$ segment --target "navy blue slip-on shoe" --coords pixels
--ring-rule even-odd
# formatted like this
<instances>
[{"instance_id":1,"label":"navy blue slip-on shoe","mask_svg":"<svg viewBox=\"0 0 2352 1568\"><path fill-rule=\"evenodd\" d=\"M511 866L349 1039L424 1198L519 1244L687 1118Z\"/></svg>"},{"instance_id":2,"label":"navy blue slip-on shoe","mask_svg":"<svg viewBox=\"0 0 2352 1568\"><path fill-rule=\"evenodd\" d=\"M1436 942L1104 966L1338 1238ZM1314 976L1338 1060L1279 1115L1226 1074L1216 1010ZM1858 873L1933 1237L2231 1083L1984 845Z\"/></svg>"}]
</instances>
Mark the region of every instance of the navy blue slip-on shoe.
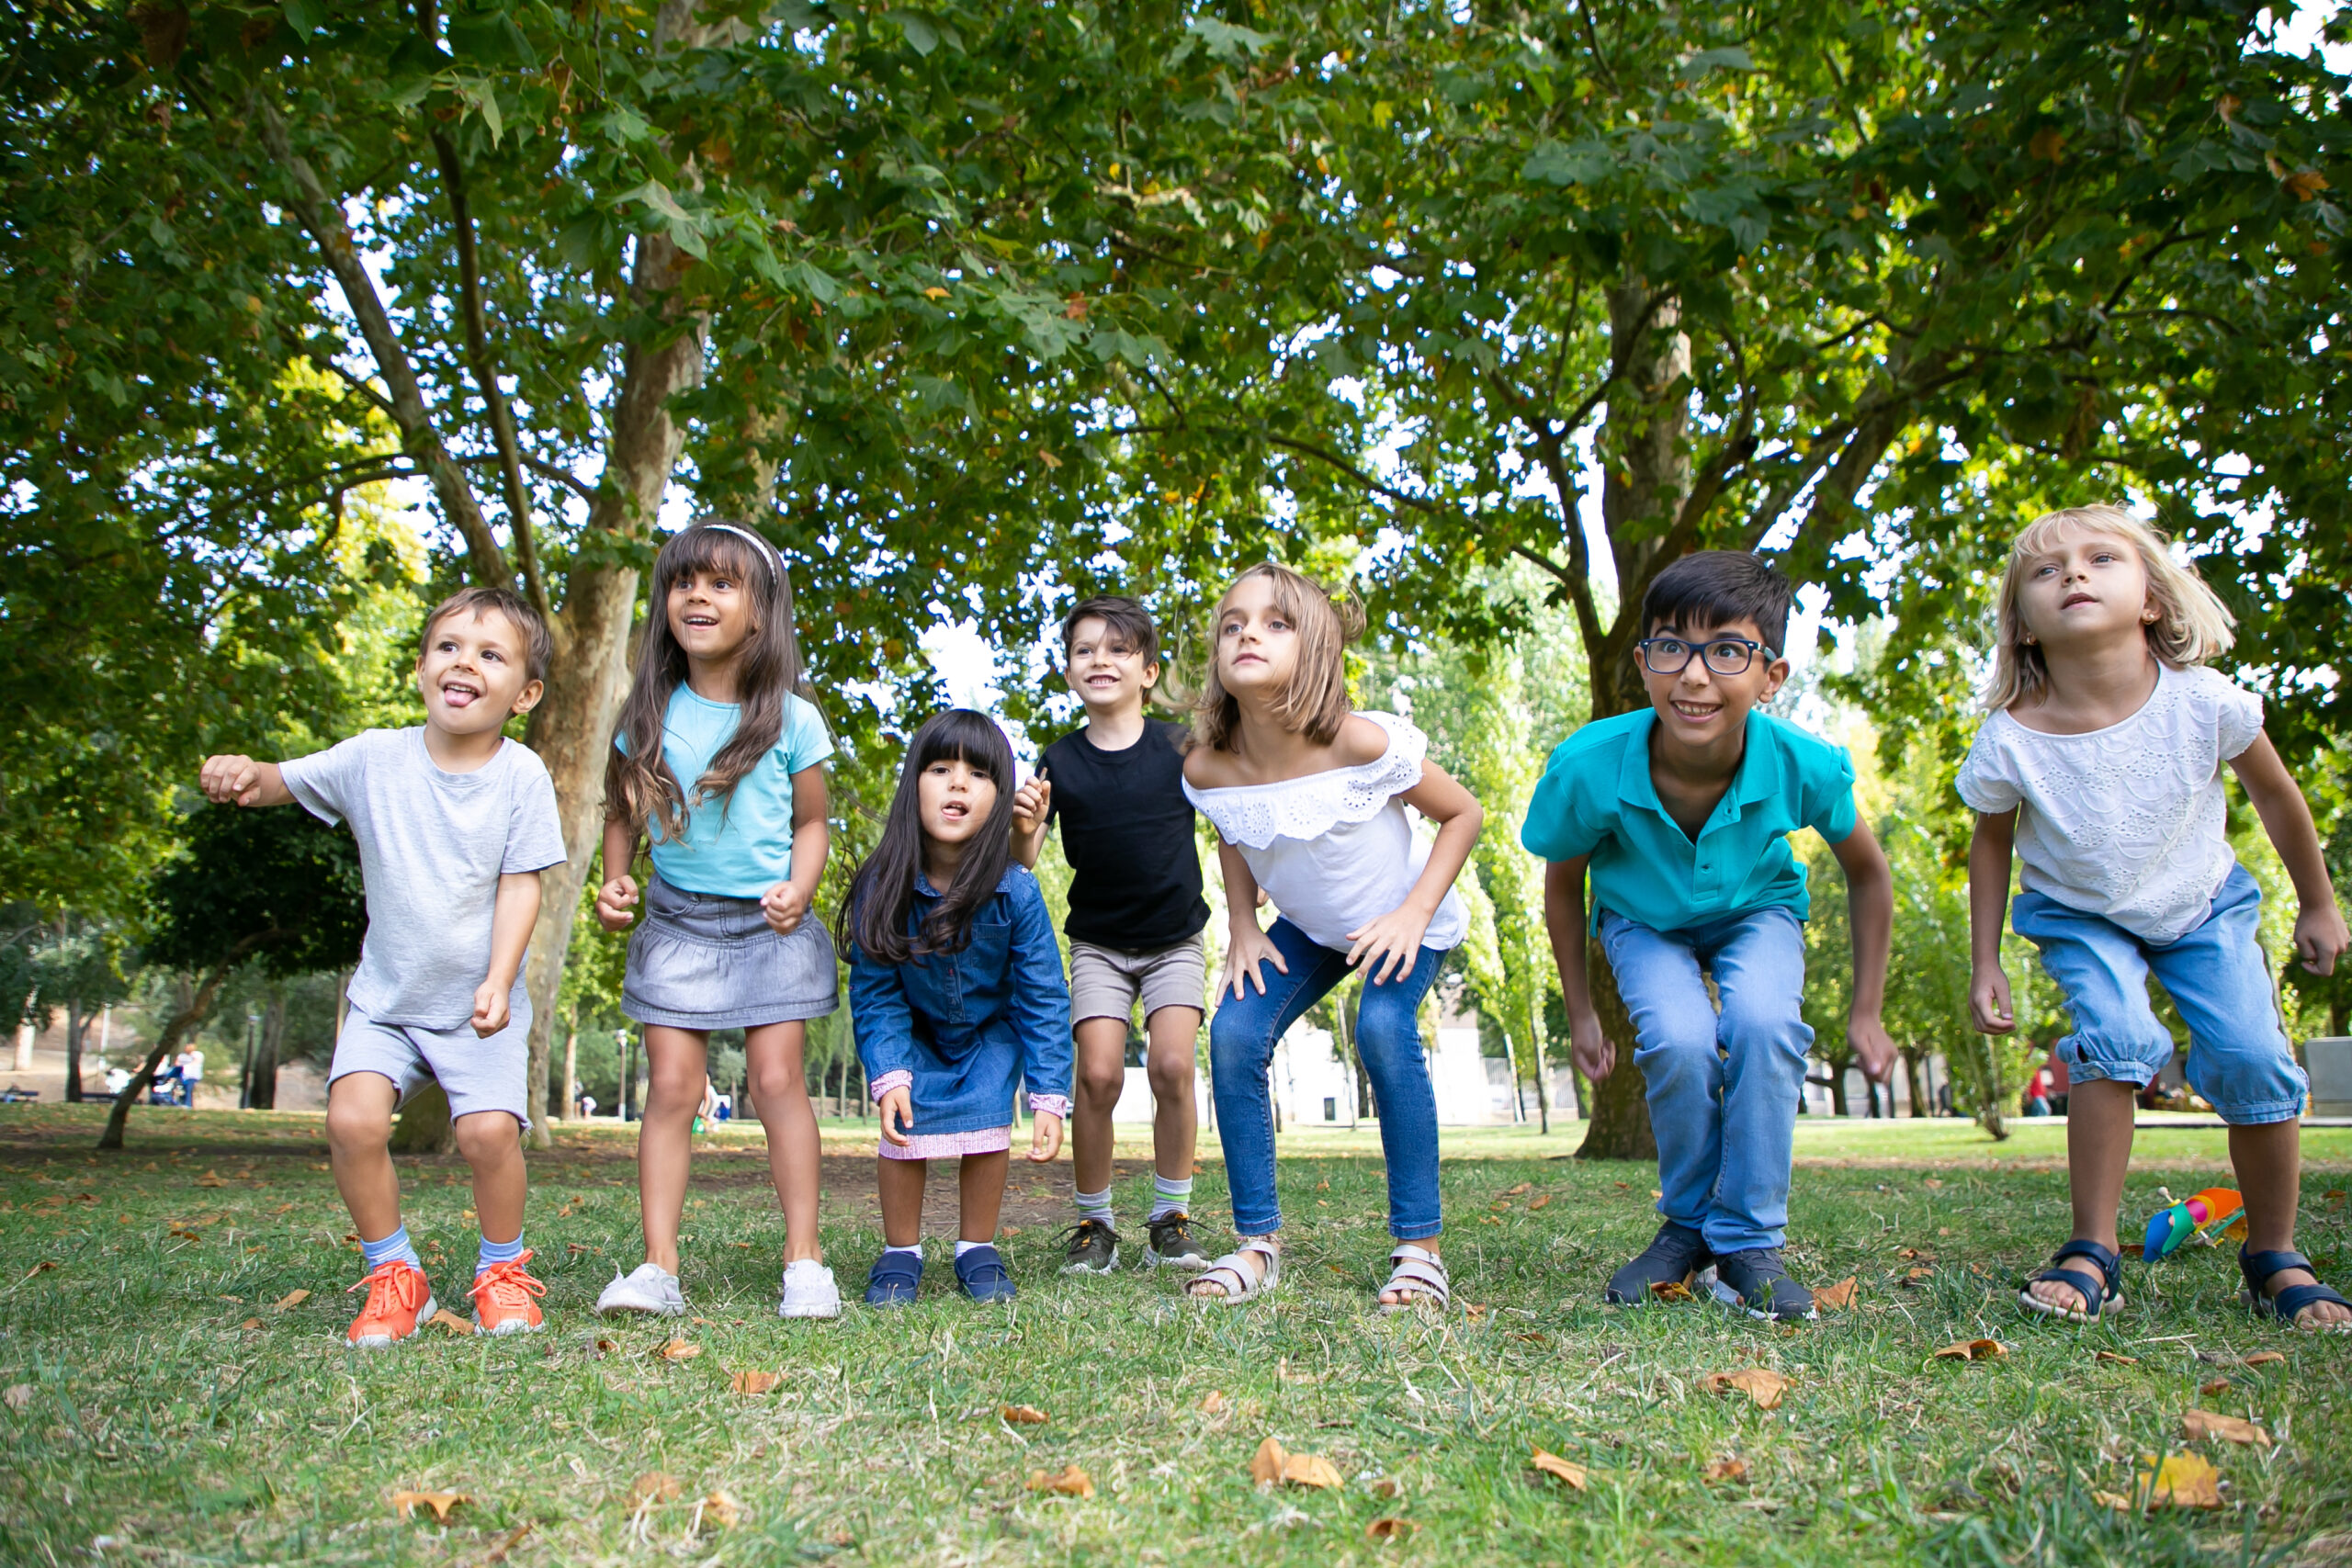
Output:
<instances>
[{"instance_id":1,"label":"navy blue slip-on shoe","mask_svg":"<svg viewBox=\"0 0 2352 1568\"><path fill-rule=\"evenodd\" d=\"M1017 1289L996 1247L989 1244L962 1252L955 1258L955 1269L964 1292L976 1301L988 1302L1011 1301L1017 1296Z\"/></svg>"},{"instance_id":2,"label":"navy blue slip-on shoe","mask_svg":"<svg viewBox=\"0 0 2352 1568\"><path fill-rule=\"evenodd\" d=\"M917 1300L923 1267L920 1256L887 1250L873 1265L864 1300L868 1306L903 1306L911 1304Z\"/></svg>"}]
</instances>

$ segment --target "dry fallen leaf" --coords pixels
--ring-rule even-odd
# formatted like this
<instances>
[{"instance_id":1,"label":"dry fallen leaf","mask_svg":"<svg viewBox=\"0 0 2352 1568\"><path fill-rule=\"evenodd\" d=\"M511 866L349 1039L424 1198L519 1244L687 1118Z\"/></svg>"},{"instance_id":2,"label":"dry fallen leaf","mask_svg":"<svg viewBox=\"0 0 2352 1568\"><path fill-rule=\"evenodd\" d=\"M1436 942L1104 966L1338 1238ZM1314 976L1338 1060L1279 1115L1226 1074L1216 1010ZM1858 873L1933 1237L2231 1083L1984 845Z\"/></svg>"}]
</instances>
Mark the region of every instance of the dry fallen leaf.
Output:
<instances>
[{"instance_id":1,"label":"dry fallen leaf","mask_svg":"<svg viewBox=\"0 0 2352 1568\"><path fill-rule=\"evenodd\" d=\"M1532 1183L1524 1181L1505 1190L1497 1196L1506 1198L1522 1196L1531 1190Z\"/></svg>"},{"instance_id":2,"label":"dry fallen leaf","mask_svg":"<svg viewBox=\"0 0 2352 1568\"><path fill-rule=\"evenodd\" d=\"M1464 1312L1469 1320L1476 1322L1483 1318L1487 1309L1484 1303L1465 1303Z\"/></svg>"},{"instance_id":3,"label":"dry fallen leaf","mask_svg":"<svg viewBox=\"0 0 2352 1568\"><path fill-rule=\"evenodd\" d=\"M1757 1408L1770 1410L1778 1407L1790 1381L1781 1374L1763 1368L1749 1368L1728 1373L1708 1373L1702 1381L1702 1386L1711 1393L1720 1394L1736 1388L1745 1393Z\"/></svg>"},{"instance_id":4,"label":"dry fallen leaf","mask_svg":"<svg viewBox=\"0 0 2352 1568\"><path fill-rule=\"evenodd\" d=\"M440 1308L428 1322L432 1325L436 1325L453 1335L463 1336L472 1335L475 1331L474 1325L469 1320L457 1314L447 1308Z\"/></svg>"},{"instance_id":5,"label":"dry fallen leaf","mask_svg":"<svg viewBox=\"0 0 2352 1568\"><path fill-rule=\"evenodd\" d=\"M1897 1257L1906 1260L1922 1261L1931 1263L1936 1260L1934 1252L1908 1247L1898 1249Z\"/></svg>"},{"instance_id":6,"label":"dry fallen leaf","mask_svg":"<svg viewBox=\"0 0 2352 1568\"><path fill-rule=\"evenodd\" d=\"M1934 1270L1928 1267L1914 1267L1906 1271L1902 1282L1907 1288L1917 1288L1932 1278Z\"/></svg>"},{"instance_id":7,"label":"dry fallen leaf","mask_svg":"<svg viewBox=\"0 0 2352 1568\"><path fill-rule=\"evenodd\" d=\"M1367 1483L1367 1489L1373 1495L1385 1499L1393 1499L1400 1495L1403 1489L1397 1479L1392 1476L1381 1476Z\"/></svg>"},{"instance_id":8,"label":"dry fallen leaf","mask_svg":"<svg viewBox=\"0 0 2352 1568\"><path fill-rule=\"evenodd\" d=\"M1548 1344L1547 1337L1540 1332L1532 1331L1513 1332L1509 1337L1541 1347Z\"/></svg>"},{"instance_id":9,"label":"dry fallen leaf","mask_svg":"<svg viewBox=\"0 0 2352 1568\"><path fill-rule=\"evenodd\" d=\"M1679 1303L1695 1300L1695 1296L1685 1282L1679 1280L1655 1281L1650 1288L1653 1297L1660 1302Z\"/></svg>"},{"instance_id":10,"label":"dry fallen leaf","mask_svg":"<svg viewBox=\"0 0 2352 1568\"><path fill-rule=\"evenodd\" d=\"M2211 1380L2201 1385L2199 1391L2201 1395L2210 1396L2226 1393L2233 1386L2228 1378L2224 1377Z\"/></svg>"},{"instance_id":11,"label":"dry fallen leaf","mask_svg":"<svg viewBox=\"0 0 2352 1568\"><path fill-rule=\"evenodd\" d=\"M450 1512L455 1506L472 1501L467 1495L452 1492L424 1492L402 1490L394 1493L392 1501L398 1517L412 1517L418 1507L430 1507L437 1522L447 1523Z\"/></svg>"},{"instance_id":12,"label":"dry fallen leaf","mask_svg":"<svg viewBox=\"0 0 2352 1568\"><path fill-rule=\"evenodd\" d=\"M1553 1195L1549 1193L1541 1193L1530 1198L1527 1206L1529 1213L1539 1211L1548 1206L1553 1201Z\"/></svg>"},{"instance_id":13,"label":"dry fallen leaf","mask_svg":"<svg viewBox=\"0 0 2352 1568\"><path fill-rule=\"evenodd\" d=\"M216 1189L225 1186L224 1181L217 1174L208 1171L195 1180L194 1185L200 1188Z\"/></svg>"},{"instance_id":14,"label":"dry fallen leaf","mask_svg":"<svg viewBox=\"0 0 2352 1568\"><path fill-rule=\"evenodd\" d=\"M1023 1404L1007 1404L1001 1407L998 1413L1001 1420L1011 1425L1042 1425L1049 1420L1047 1414L1033 1406Z\"/></svg>"},{"instance_id":15,"label":"dry fallen leaf","mask_svg":"<svg viewBox=\"0 0 2352 1568\"><path fill-rule=\"evenodd\" d=\"M1588 1472L1585 1467L1538 1448L1532 1453L1530 1463L1533 1470L1557 1477L1574 1490L1581 1492L1588 1488Z\"/></svg>"},{"instance_id":16,"label":"dry fallen leaf","mask_svg":"<svg viewBox=\"0 0 2352 1568\"><path fill-rule=\"evenodd\" d=\"M728 1493L721 1491L707 1495L701 1502L700 1516L703 1522L722 1529L733 1528L740 1521L741 1511L741 1505Z\"/></svg>"},{"instance_id":17,"label":"dry fallen leaf","mask_svg":"<svg viewBox=\"0 0 2352 1568\"><path fill-rule=\"evenodd\" d=\"M628 1495L630 1507L635 1510L653 1503L666 1503L679 1496L682 1489L679 1482L672 1475L659 1471L640 1473L632 1483Z\"/></svg>"},{"instance_id":18,"label":"dry fallen leaf","mask_svg":"<svg viewBox=\"0 0 2352 1568\"><path fill-rule=\"evenodd\" d=\"M1939 1179L1930 1178L1925 1180L1923 1184L1925 1188L1931 1190L1940 1189L1945 1183Z\"/></svg>"},{"instance_id":19,"label":"dry fallen leaf","mask_svg":"<svg viewBox=\"0 0 2352 1568\"><path fill-rule=\"evenodd\" d=\"M21 1411L29 1404L34 1393L33 1386L26 1382L7 1386L4 1395L0 1395L9 1408Z\"/></svg>"},{"instance_id":20,"label":"dry fallen leaf","mask_svg":"<svg viewBox=\"0 0 2352 1568\"><path fill-rule=\"evenodd\" d=\"M40 1273L56 1269L60 1266L57 1261L45 1259L36 1263L24 1278L28 1280Z\"/></svg>"},{"instance_id":21,"label":"dry fallen leaf","mask_svg":"<svg viewBox=\"0 0 2352 1568\"><path fill-rule=\"evenodd\" d=\"M2007 1354L2007 1348L1998 1341L1989 1338L1979 1338L1948 1345L1934 1351L1931 1359L1955 1359L1975 1361L1996 1359Z\"/></svg>"},{"instance_id":22,"label":"dry fallen leaf","mask_svg":"<svg viewBox=\"0 0 2352 1568\"><path fill-rule=\"evenodd\" d=\"M2245 1446L2271 1447L2272 1439L2265 1428L2251 1420L2219 1413L2192 1408L2183 1415L2184 1438L2191 1441L2210 1438Z\"/></svg>"},{"instance_id":23,"label":"dry fallen leaf","mask_svg":"<svg viewBox=\"0 0 2352 1568\"><path fill-rule=\"evenodd\" d=\"M673 1338L661 1347L659 1353L663 1359L675 1361L693 1359L701 1353L701 1347L683 1338Z\"/></svg>"},{"instance_id":24,"label":"dry fallen leaf","mask_svg":"<svg viewBox=\"0 0 2352 1568\"><path fill-rule=\"evenodd\" d=\"M600 1337L594 1341L594 1353L600 1356L611 1353L618 1348L616 1342L609 1338Z\"/></svg>"},{"instance_id":25,"label":"dry fallen leaf","mask_svg":"<svg viewBox=\"0 0 2352 1568\"><path fill-rule=\"evenodd\" d=\"M257 1317L249 1317L240 1325L240 1328L250 1330L262 1328L263 1325L261 1320Z\"/></svg>"},{"instance_id":26,"label":"dry fallen leaf","mask_svg":"<svg viewBox=\"0 0 2352 1568\"><path fill-rule=\"evenodd\" d=\"M2113 1510L2130 1512L2134 1506L2129 1499L2120 1495L2098 1489L2091 1494L2094 1502Z\"/></svg>"},{"instance_id":27,"label":"dry fallen leaf","mask_svg":"<svg viewBox=\"0 0 2352 1568\"><path fill-rule=\"evenodd\" d=\"M2193 1452L2166 1455L2158 1465L2152 1456L2143 1456L2143 1469L2139 1477L2142 1488L2147 1491L2151 1506L2168 1506L2180 1507L2216 1508L2222 1506L2219 1492L2220 1472L2209 1461Z\"/></svg>"},{"instance_id":28,"label":"dry fallen leaf","mask_svg":"<svg viewBox=\"0 0 2352 1568\"><path fill-rule=\"evenodd\" d=\"M1382 1543L1400 1541L1408 1538L1417 1527L1411 1522L1396 1517L1385 1517L1372 1521L1367 1525L1365 1534L1370 1540Z\"/></svg>"},{"instance_id":29,"label":"dry fallen leaf","mask_svg":"<svg viewBox=\"0 0 2352 1568\"><path fill-rule=\"evenodd\" d=\"M1200 1402L1199 1408L1202 1413L1213 1416L1224 1414L1230 1408L1230 1401L1221 1391L1212 1390Z\"/></svg>"},{"instance_id":30,"label":"dry fallen leaf","mask_svg":"<svg viewBox=\"0 0 2352 1568\"><path fill-rule=\"evenodd\" d=\"M1831 1287L1815 1289L1812 1292L1815 1304L1818 1309L1842 1310L1850 1308L1853 1304L1858 1288L1858 1277L1849 1276Z\"/></svg>"},{"instance_id":31,"label":"dry fallen leaf","mask_svg":"<svg viewBox=\"0 0 2352 1568\"><path fill-rule=\"evenodd\" d=\"M1031 1492L1050 1492L1057 1495L1082 1498L1091 1498L1095 1493L1094 1485L1087 1472L1077 1464L1072 1463L1057 1473L1040 1470L1032 1472L1025 1484Z\"/></svg>"},{"instance_id":32,"label":"dry fallen leaf","mask_svg":"<svg viewBox=\"0 0 2352 1568\"><path fill-rule=\"evenodd\" d=\"M1734 1457L1712 1461L1705 1466L1704 1478L1711 1482L1737 1482L1747 1480L1749 1468L1744 1460Z\"/></svg>"},{"instance_id":33,"label":"dry fallen leaf","mask_svg":"<svg viewBox=\"0 0 2352 1568\"><path fill-rule=\"evenodd\" d=\"M2109 1350L2101 1349L2095 1353L2095 1362L2131 1365L2138 1364L2138 1358Z\"/></svg>"},{"instance_id":34,"label":"dry fallen leaf","mask_svg":"<svg viewBox=\"0 0 2352 1568\"><path fill-rule=\"evenodd\" d=\"M2248 1368L2275 1364L2284 1364L2288 1359L2283 1353L2274 1350L2265 1350L2255 1353L2245 1358L2242 1364Z\"/></svg>"},{"instance_id":35,"label":"dry fallen leaf","mask_svg":"<svg viewBox=\"0 0 2352 1568\"><path fill-rule=\"evenodd\" d=\"M1249 1466L1253 1481L1261 1485L1283 1483L1326 1488L1342 1483L1337 1469L1319 1456L1290 1454L1274 1437L1264 1438L1252 1458Z\"/></svg>"},{"instance_id":36,"label":"dry fallen leaf","mask_svg":"<svg viewBox=\"0 0 2352 1568\"><path fill-rule=\"evenodd\" d=\"M764 1371L744 1371L734 1373L731 1380L732 1390L740 1394L755 1395L766 1393L777 1386L783 1380L781 1374Z\"/></svg>"},{"instance_id":37,"label":"dry fallen leaf","mask_svg":"<svg viewBox=\"0 0 2352 1568\"><path fill-rule=\"evenodd\" d=\"M2323 1194L2322 1202L2323 1206L2331 1210L2344 1207L2347 1201L2347 1193L2344 1189L2329 1190Z\"/></svg>"},{"instance_id":38,"label":"dry fallen leaf","mask_svg":"<svg viewBox=\"0 0 2352 1568\"><path fill-rule=\"evenodd\" d=\"M291 1201L279 1205L272 1211L272 1215L282 1215L293 1211L298 1205Z\"/></svg>"},{"instance_id":39,"label":"dry fallen leaf","mask_svg":"<svg viewBox=\"0 0 2352 1568\"><path fill-rule=\"evenodd\" d=\"M304 1302L311 1296L311 1292L306 1289L296 1289L272 1303L275 1311L283 1312L289 1310Z\"/></svg>"},{"instance_id":40,"label":"dry fallen leaf","mask_svg":"<svg viewBox=\"0 0 2352 1568\"><path fill-rule=\"evenodd\" d=\"M492 1568L505 1562L511 1552L530 1532L533 1527L528 1521L515 1527L502 1536L478 1562L475 1568Z\"/></svg>"}]
</instances>

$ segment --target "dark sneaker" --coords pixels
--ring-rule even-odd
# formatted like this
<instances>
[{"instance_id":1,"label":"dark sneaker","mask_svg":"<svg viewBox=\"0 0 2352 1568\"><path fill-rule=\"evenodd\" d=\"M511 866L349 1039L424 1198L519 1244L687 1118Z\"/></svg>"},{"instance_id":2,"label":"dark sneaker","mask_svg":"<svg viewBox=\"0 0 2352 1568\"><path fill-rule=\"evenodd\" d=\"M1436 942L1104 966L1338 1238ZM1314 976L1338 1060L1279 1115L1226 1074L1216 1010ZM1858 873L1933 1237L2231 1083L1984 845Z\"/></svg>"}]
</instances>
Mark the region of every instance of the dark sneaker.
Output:
<instances>
[{"instance_id":1,"label":"dark sneaker","mask_svg":"<svg viewBox=\"0 0 2352 1568\"><path fill-rule=\"evenodd\" d=\"M1118 1254L1118 1236L1110 1224L1091 1218L1081 1218L1079 1224L1064 1234L1068 1244L1062 1272L1106 1276L1115 1269Z\"/></svg>"},{"instance_id":2,"label":"dark sneaker","mask_svg":"<svg viewBox=\"0 0 2352 1568\"><path fill-rule=\"evenodd\" d=\"M1811 1292L1789 1277L1779 1248L1758 1248L1718 1256L1715 1260L1716 1277L1711 1290L1716 1301L1741 1309L1756 1319L1770 1321L1812 1320L1818 1316Z\"/></svg>"},{"instance_id":3,"label":"dark sneaker","mask_svg":"<svg viewBox=\"0 0 2352 1568\"><path fill-rule=\"evenodd\" d=\"M955 1269L960 1285L966 1294L975 1301L988 1303L1012 1301L1017 1296L1017 1289L997 1248L990 1244L959 1252L955 1260Z\"/></svg>"},{"instance_id":4,"label":"dark sneaker","mask_svg":"<svg viewBox=\"0 0 2352 1568\"><path fill-rule=\"evenodd\" d=\"M1176 1210L1148 1223L1148 1243L1142 1262L1146 1269L1167 1267L1193 1271L1208 1269L1213 1260L1209 1253L1193 1239L1187 1213Z\"/></svg>"},{"instance_id":5,"label":"dark sneaker","mask_svg":"<svg viewBox=\"0 0 2352 1568\"><path fill-rule=\"evenodd\" d=\"M913 1304L918 1298L923 1265L920 1256L886 1250L872 1267L865 1299L866 1305L879 1307L895 1307Z\"/></svg>"},{"instance_id":6,"label":"dark sneaker","mask_svg":"<svg viewBox=\"0 0 2352 1568\"><path fill-rule=\"evenodd\" d=\"M1675 1299L1688 1299L1692 1276L1707 1269L1713 1259L1700 1232L1671 1221L1662 1223L1648 1248L1611 1275L1603 1299L1610 1304L1645 1304L1657 1299L1658 1289L1680 1290L1686 1293Z\"/></svg>"}]
</instances>

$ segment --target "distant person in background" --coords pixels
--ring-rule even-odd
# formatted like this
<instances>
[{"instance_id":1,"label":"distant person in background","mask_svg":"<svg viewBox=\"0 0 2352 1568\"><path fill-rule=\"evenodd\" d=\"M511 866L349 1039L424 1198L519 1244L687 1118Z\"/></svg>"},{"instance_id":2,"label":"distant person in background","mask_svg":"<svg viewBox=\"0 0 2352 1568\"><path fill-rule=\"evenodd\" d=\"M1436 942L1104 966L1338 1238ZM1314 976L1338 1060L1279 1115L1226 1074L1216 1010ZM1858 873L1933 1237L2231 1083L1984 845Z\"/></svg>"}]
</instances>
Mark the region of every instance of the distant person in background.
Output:
<instances>
[{"instance_id":1,"label":"distant person in background","mask_svg":"<svg viewBox=\"0 0 2352 1568\"><path fill-rule=\"evenodd\" d=\"M598 1102L593 1095L583 1093L579 1097L578 1103L582 1119L593 1118L595 1113Z\"/></svg>"},{"instance_id":2,"label":"distant person in background","mask_svg":"<svg viewBox=\"0 0 2352 1568\"><path fill-rule=\"evenodd\" d=\"M2035 1073L2025 1092L2023 1102L2023 1113L2029 1117L2049 1117L2052 1113L2049 1098L2050 1075L2046 1069L2040 1069Z\"/></svg>"},{"instance_id":3,"label":"distant person in background","mask_svg":"<svg viewBox=\"0 0 2352 1568\"><path fill-rule=\"evenodd\" d=\"M105 1076L106 1093L110 1097L119 1096L128 1085L133 1076L130 1069L118 1066L107 1069Z\"/></svg>"},{"instance_id":4,"label":"distant person in background","mask_svg":"<svg viewBox=\"0 0 2352 1568\"><path fill-rule=\"evenodd\" d=\"M182 1053L178 1058L181 1102L184 1107L192 1108L196 1093L202 1081L205 1060L203 1052L198 1048L192 1046Z\"/></svg>"}]
</instances>

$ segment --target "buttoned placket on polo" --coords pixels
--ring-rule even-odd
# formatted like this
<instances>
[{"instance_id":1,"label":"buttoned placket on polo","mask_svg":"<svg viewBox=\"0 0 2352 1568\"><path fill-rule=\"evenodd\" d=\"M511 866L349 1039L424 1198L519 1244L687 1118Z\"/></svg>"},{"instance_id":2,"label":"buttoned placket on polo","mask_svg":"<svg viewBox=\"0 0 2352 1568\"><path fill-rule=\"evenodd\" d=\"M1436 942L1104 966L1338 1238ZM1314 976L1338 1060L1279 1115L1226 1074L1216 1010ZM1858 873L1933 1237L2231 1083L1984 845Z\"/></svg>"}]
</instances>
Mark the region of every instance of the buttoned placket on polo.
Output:
<instances>
[{"instance_id":1,"label":"buttoned placket on polo","mask_svg":"<svg viewBox=\"0 0 2352 1568\"><path fill-rule=\"evenodd\" d=\"M1690 858L1693 901L1701 907L1722 907L1724 863L1722 844L1710 846L1708 840L1743 818L1745 805L1770 797L1778 787L1779 762L1771 748L1758 745L1762 731L1761 716L1751 710L1745 723L1742 758L1734 777L1695 840L1665 810L1651 774L1649 746L1657 721L1655 714L1629 739L1621 765L1618 794L1622 802L1652 811L1670 829L1679 845L1687 846Z\"/></svg>"}]
</instances>

